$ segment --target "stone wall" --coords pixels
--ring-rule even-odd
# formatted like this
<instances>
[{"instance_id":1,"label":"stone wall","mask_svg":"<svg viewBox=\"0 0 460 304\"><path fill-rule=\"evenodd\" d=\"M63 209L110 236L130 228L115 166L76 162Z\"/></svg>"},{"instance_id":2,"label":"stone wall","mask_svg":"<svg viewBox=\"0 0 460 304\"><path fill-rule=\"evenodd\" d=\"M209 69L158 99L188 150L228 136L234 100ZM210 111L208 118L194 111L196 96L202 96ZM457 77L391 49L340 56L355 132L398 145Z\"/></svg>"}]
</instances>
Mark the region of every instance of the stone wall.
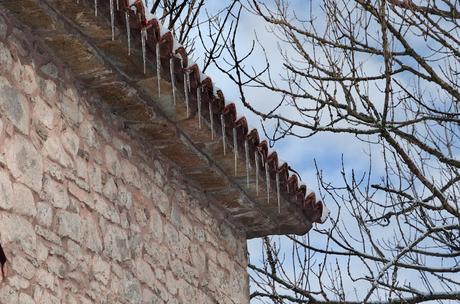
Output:
<instances>
[{"instance_id":1,"label":"stone wall","mask_svg":"<svg viewBox=\"0 0 460 304\"><path fill-rule=\"evenodd\" d=\"M55 79L52 67L39 66L26 55L21 43L21 31L16 29L6 32L0 15L0 240L8 259L6 266L7 275L0 284L0 303L247 303L248 299L248 279L246 271L246 242L244 236L225 221L225 216L213 209L200 192L184 182L175 166L156 155L154 151L125 133L116 118L99 106L97 99L87 96L68 83Z\"/></svg>"}]
</instances>

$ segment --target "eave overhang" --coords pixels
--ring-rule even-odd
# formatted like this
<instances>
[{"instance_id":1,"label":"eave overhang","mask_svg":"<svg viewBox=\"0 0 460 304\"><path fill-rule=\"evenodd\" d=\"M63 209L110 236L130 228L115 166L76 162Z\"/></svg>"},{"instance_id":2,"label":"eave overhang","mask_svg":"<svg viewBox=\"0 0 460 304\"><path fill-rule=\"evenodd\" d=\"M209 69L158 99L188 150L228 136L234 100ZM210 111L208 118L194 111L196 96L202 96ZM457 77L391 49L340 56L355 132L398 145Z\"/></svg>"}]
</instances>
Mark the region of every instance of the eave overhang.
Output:
<instances>
[{"instance_id":1,"label":"eave overhang","mask_svg":"<svg viewBox=\"0 0 460 304\"><path fill-rule=\"evenodd\" d=\"M110 0L91 1L87 0L0 0L0 14L7 22L6 32L16 27L22 28L27 37L18 44L31 44L34 54L23 54L22 60L33 60L36 66L51 66L61 79L72 77L80 89L99 98L104 107L122 120L126 131L142 141L145 147L156 150L175 163L189 182L205 193L209 201L222 209L233 223L245 231L247 238L278 234L304 234L310 230L313 223L324 220L324 207L313 192L307 193L306 185L301 185L296 174L290 174L289 164L279 162L276 152L270 153L266 141L260 139L257 129L250 130L244 117L238 119L235 104L226 102L222 92L215 89L210 78L201 74L197 65L190 65L185 49L177 47L171 32L162 30L156 19L147 20L143 2L139 0L119 0L113 14L114 36L112 41ZM130 51L128 47L126 20L129 20ZM175 103L171 82L172 77L175 84ZM156 78L158 65L161 79ZM94 3L97 3L97 17L95 13Z\"/></svg>"}]
</instances>

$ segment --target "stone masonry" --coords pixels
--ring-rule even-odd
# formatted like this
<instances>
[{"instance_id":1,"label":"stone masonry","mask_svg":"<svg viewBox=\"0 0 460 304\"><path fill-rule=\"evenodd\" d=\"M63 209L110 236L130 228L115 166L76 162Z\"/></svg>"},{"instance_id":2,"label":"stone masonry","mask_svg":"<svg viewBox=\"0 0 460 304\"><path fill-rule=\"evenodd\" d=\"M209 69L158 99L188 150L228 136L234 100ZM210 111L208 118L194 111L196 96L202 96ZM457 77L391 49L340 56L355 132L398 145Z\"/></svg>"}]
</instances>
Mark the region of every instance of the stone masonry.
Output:
<instances>
[{"instance_id":1,"label":"stone masonry","mask_svg":"<svg viewBox=\"0 0 460 304\"><path fill-rule=\"evenodd\" d=\"M75 303L248 303L248 283L245 235L225 220L225 216L210 206L200 191L186 184L174 164L164 159L125 133L115 117L98 104L96 99L88 99L85 94L53 77L53 66L37 68L32 60L23 60L27 51L20 42L21 29L15 29L7 32L0 14L0 241L8 259L5 278L0 283L0 303L16 304Z\"/></svg>"}]
</instances>

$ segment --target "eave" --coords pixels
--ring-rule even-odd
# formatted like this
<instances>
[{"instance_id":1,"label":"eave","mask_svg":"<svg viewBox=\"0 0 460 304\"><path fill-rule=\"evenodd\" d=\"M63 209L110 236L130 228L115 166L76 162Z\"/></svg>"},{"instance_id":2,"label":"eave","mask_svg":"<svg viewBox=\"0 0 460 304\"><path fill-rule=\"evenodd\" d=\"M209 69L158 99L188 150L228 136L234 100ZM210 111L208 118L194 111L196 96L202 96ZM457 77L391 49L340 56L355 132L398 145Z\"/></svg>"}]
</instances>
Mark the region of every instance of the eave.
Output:
<instances>
[{"instance_id":1,"label":"eave","mask_svg":"<svg viewBox=\"0 0 460 304\"><path fill-rule=\"evenodd\" d=\"M110 21L109 0L98 0L98 15L95 16L94 1L56 0L1 0L1 14L7 21L9 31L15 26L24 29L27 37L21 43L34 45L35 54L24 54L24 60L33 60L35 65L52 67L62 79L71 77L82 90L98 98L105 108L122 120L126 131L142 141L147 149L154 149L175 163L189 182L205 193L209 201L222 209L233 223L245 231L248 238L277 234L303 234L311 229L312 223L321 221L323 204L299 182L296 175L290 175L288 164L280 164L276 152L269 154L266 141L261 141L256 130L249 130L245 117L238 120L235 105L226 103L222 91L214 92L212 80L208 78L202 79L198 67L188 65L188 58L183 48L174 49L174 39L169 31L161 35L160 26L156 20L145 20L142 1L134 1L134 7L128 7L124 0L119 0L120 9L114 13L115 35L113 42ZM143 70L143 58L141 50L141 29L146 31L146 74ZM160 46L160 96L158 90L156 72L156 44ZM125 18L125 12L129 13L131 38L131 56L128 52ZM173 61L176 86L176 102L173 101L170 68L171 57ZM190 87L186 105L184 92L184 76L187 71L190 76ZM200 94L201 116L199 120L197 94ZM225 153L221 129L225 130ZM234 134L236 134L236 150L234 143ZM265 168L268 164L268 179Z\"/></svg>"}]
</instances>

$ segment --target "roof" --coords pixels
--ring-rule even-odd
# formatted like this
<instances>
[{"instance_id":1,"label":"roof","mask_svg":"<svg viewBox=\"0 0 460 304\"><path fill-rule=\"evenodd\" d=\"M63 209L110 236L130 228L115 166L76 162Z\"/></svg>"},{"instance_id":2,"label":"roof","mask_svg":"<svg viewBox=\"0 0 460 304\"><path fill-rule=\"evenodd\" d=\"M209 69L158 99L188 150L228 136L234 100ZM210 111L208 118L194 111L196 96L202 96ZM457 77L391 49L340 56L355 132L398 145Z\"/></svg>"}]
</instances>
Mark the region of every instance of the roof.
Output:
<instances>
[{"instance_id":1,"label":"roof","mask_svg":"<svg viewBox=\"0 0 460 304\"><path fill-rule=\"evenodd\" d=\"M307 187L301 184L297 175L291 174L289 164L281 161L275 151L271 152L266 140L262 140L256 129L250 129L245 117L239 118L235 104L227 101L222 91L215 88L211 78L201 73L198 66L190 62L185 49L176 42L171 32L163 28L152 13L146 12L144 0L115 0L99 1L81 0L77 3L54 1L41 6L34 6L34 0L23 0L20 5L11 0L5 4L22 23L38 29L42 27L47 30L37 30L30 43L40 40L41 45L54 54L47 59L43 59L43 51L37 48L43 63L53 62L62 74L62 68L70 69L84 88L99 96L109 109L124 120L126 129L144 142L176 163L189 181L203 191L211 201L227 212L230 219L245 230L248 238L272 234L303 234L311 228L313 222L322 222L327 218L328 210L312 191L307 194Z\"/></svg>"}]
</instances>

